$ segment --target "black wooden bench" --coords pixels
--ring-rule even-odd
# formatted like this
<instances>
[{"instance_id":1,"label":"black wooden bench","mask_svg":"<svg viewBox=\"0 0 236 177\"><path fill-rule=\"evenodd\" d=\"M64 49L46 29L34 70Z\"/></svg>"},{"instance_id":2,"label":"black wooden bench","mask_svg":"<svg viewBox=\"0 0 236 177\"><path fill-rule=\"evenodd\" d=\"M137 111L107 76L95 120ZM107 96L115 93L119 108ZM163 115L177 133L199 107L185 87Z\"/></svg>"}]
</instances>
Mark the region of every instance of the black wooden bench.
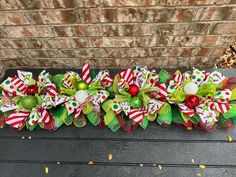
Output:
<instances>
[{"instance_id":1,"label":"black wooden bench","mask_svg":"<svg viewBox=\"0 0 236 177\"><path fill-rule=\"evenodd\" d=\"M16 131L8 127L0 129L0 177L40 177L44 176L57 177L72 177L99 176L103 177L146 176L185 177L197 176L222 177L236 177L236 141L228 142L227 137L229 135L236 138L236 129L228 131L221 129L209 133L199 130L188 131L180 127L172 126L169 128L162 128L154 122L149 124L148 128L145 130L138 128L133 133L128 135L121 131L113 133L107 128L101 129L88 124L83 128L77 128L73 126L63 127L54 132L50 132L43 130L39 130L31 132L27 130ZM222 73L229 77L236 76L236 70L232 69L219 69ZM17 74L15 69L6 70L4 77ZM67 70L58 70L48 69L52 73L59 73ZM204 169L199 168L199 164L203 164L207 167ZM37 75L40 70L36 69L33 72ZM113 158L109 160L108 155L111 154ZM48 173L45 172L45 168L48 168ZM88 165L89 161L94 164Z\"/></svg>"}]
</instances>

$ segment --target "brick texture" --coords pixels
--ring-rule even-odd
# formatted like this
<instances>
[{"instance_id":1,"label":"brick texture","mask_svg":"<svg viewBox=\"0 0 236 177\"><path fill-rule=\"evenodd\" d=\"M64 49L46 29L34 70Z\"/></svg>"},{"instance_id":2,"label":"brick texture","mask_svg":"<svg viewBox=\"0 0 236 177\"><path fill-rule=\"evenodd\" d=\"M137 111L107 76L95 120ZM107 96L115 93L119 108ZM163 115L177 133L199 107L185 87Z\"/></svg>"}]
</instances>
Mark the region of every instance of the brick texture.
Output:
<instances>
[{"instance_id":1,"label":"brick texture","mask_svg":"<svg viewBox=\"0 0 236 177\"><path fill-rule=\"evenodd\" d=\"M24 66L37 67L41 66L46 67L80 67L82 63L87 62L96 67L126 67L134 65L144 65L169 68L197 66L196 67L214 67L218 61L222 61L222 55L229 51L228 47L236 41L236 0L126 0L0 0L0 68L7 67Z\"/></svg>"}]
</instances>

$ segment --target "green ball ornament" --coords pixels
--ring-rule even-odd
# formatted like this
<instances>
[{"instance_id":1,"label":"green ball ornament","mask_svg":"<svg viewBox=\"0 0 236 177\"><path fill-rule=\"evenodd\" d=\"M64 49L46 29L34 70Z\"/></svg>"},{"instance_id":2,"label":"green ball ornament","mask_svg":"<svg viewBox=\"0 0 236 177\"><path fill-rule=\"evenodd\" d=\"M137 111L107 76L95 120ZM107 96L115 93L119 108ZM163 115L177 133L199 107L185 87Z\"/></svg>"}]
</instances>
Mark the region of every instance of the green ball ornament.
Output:
<instances>
[{"instance_id":1,"label":"green ball ornament","mask_svg":"<svg viewBox=\"0 0 236 177\"><path fill-rule=\"evenodd\" d=\"M81 80L82 81L78 81L76 84L76 89L79 90L84 90L88 88L88 86L86 82Z\"/></svg>"},{"instance_id":2,"label":"green ball ornament","mask_svg":"<svg viewBox=\"0 0 236 177\"><path fill-rule=\"evenodd\" d=\"M30 110L35 107L38 103L38 101L36 97L32 95L26 95L28 96L24 96L21 101L22 107L28 110Z\"/></svg>"},{"instance_id":3,"label":"green ball ornament","mask_svg":"<svg viewBox=\"0 0 236 177\"><path fill-rule=\"evenodd\" d=\"M131 106L135 108L140 108L140 107L143 103L142 99L138 97L132 97L131 100Z\"/></svg>"}]
</instances>

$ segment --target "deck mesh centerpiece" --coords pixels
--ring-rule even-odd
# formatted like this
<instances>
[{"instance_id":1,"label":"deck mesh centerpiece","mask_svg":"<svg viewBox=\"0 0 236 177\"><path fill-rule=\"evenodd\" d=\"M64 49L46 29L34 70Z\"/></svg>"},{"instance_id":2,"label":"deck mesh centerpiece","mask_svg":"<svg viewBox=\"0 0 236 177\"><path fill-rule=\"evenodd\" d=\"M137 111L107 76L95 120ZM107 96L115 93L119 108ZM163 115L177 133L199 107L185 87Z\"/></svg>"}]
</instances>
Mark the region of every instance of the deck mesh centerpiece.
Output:
<instances>
[{"instance_id":1,"label":"deck mesh centerpiece","mask_svg":"<svg viewBox=\"0 0 236 177\"><path fill-rule=\"evenodd\" d=\"M55 130L64 125L69 125L73 124L77 127L84 127L88 122L95 126L102 127L106 126L114 132L121 129L127 132L133 131L136 127L140 126L145 130L148 126L149 122L155 122L163 127L168 127L172 124L182 126L191 131L192 127L208 131L212 131L219 127L230 129L236 124L236 106L232 101L236 99L236 90L233 84L228 84L235 78L227 78L218 71L208 72L204 70L194 68L190 71L183 72L177 71L171 74L165 70L158 71L154 69L150 70L146 67L135 66L124 70L112 77L107 69L101 70L96 73L88 64L84 64L81 73L77 73L73 71L52 75L44 70L36 77L30 72L18 70L14 77L9 77L1 83L1 94L0 105L1 115L0 119L1 127L8 125L20 130L25 127L30 130L35 130L40 128L48 130Z\"/></svg>"}]
</instances>

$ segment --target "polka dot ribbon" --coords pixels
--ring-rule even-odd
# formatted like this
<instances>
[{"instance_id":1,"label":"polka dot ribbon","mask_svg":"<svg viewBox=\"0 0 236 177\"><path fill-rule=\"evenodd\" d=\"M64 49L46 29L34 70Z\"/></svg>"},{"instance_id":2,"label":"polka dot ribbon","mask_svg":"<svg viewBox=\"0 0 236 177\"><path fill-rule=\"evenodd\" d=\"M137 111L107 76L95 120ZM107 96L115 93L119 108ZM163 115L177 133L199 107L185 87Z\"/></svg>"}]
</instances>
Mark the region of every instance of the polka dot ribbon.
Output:
<instances>
[{"instance_id":1,"label":"polka dot ribbon","mask_svg":"<svg viewBox=\"0 0 236 177\"><path fill-rule=\"evenodd\" d=\"M39 86L41 90L44 90L42 95L39 95L39 96L41 100L41 104L36 107L38 108L33 108L31 111L21 108L16 104L11 102L11 103L1 105L0 110L3 112L12 111L10 115L5 119L5 123L8 124L13 127L18 129L20 128L27 123L31 126L37 123L46 123L49 121L50 117L48 111L46 110L48 106L53 106L54 104L54 97L59 93L57 90L55 85L50 81L49 77L49 73L48 73L44 70L39 74L37 83L33 78L32 72L20 71L17 72L17 76L13 77L9 77L1 84L1 88L5 91L3 91L3 95L10 97L20 96L24 96L27 95L26 90L27 90L27 86L37 84L38 88Z\"/></svg>"},{"instance_id":2,"label":"polka dot ribbon","mask_svg":"<svg viewBox=\"0 0 236 177\"><path fill-rule=\"evenodd\" d=\"M230 99L232 92L231 90L227 89L223 90L217 91L215 96L211 98L201 98L199 105L198 105L194 108L189 108L184 102L182 103L178 103L179 109L182 112L186 114L191 117L195 115L196 114L198 114L201 119L204 123L211 123L217 121L218 121L218 115L219 113L223 114L225 113L231 108L229 104ZM182 74L180 71L176 71L174 75L173 80L170 81L167 90L170 94L176 90L183 90L183 86L182 84L188 79L192 82L196 83L199 87L207 83L214 84L220 84L225 78L222 74L217 71L214 71L210 73L203 70L196 69L194 68L192 73L190 73L186 72Z\"/></svg>"},{"instance_id":3,"label":"polka dot ribbon","mask_svg":"<svg viewBox=\"0 0 236 177\"><path fill-rule=\"evenodd\" d=\"M167 92L165 84L159 84L159 78L158 74L155 70L149 71L147 67L143 67L135 66L131 70L130 68L119 73L120 79L118 83L118 90L121 95L124 91L125 87L130 85L133 84L137 85L140 89L150 89L151 91L152 86L156 88L150 92L150 95L155 98L157 98L155 99L150 99L147 95L146 98L148 98L146 106L142 106L138 109L133 109L128 103L128 101L117 102L115 101L112 107L113 111L118 115L119 113L123 111L126 115L128 115L130 119L139 124L143 123L143 118L149 114L153 114L157 112L161 107L163 104L163 102L157 100L155 100L159 98L163 98L167 96Z\"/></svg>"}]
</instances>

